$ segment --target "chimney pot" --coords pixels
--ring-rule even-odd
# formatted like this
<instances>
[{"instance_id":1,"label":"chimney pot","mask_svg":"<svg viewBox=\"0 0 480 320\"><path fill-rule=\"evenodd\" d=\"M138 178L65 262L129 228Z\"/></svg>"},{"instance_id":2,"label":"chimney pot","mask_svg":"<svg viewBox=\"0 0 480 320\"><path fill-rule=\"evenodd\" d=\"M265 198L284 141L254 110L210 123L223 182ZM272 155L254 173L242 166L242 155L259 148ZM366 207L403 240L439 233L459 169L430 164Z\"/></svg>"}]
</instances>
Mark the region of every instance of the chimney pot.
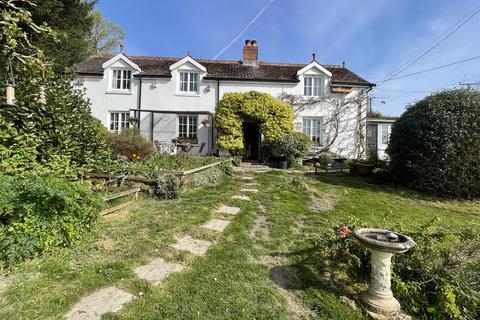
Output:
<instances>
[{"instance_id":1,"label":"chimney pot","mask_svg":"<svg viewBox=\"0 0 480 320\"><path fill-rule=\"evenodd\" d=\"M243 60L242 60L244 65L248 65L253 66L257 65L258 57L258 48L256 40L245 40L245 45L243 49Z\"/></svg>"}]
</instances>

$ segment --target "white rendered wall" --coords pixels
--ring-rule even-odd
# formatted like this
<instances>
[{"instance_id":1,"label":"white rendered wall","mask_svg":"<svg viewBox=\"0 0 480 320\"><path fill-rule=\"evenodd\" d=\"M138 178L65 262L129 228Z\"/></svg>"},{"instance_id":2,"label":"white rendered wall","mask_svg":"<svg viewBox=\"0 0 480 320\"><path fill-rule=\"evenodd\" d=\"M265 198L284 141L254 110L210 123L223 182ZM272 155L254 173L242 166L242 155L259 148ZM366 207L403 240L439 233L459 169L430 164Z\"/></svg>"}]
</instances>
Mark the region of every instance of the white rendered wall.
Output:
<instances>
[{"instance_id":1,"label":"white rendered wall","mask_svg":"<svg viewBox=\"0 0 480 320\"><path fill-rule=\"evenodd\" d=\"M172 78L142 78L142 86L141 109L150 110L191 111L203 111L214 112L217 98L217 81L203 79L207 74L190 63L186 63L177 69L172 70ZM92 101L92 114L99 119L108 128L110 111L126 111L137 108L138 102L139 78L132 77L131 90L128 92L116 92L109 89L109 79L112 68L131 68L124 62L120 60L105 70L104 76L80 76L84 81L86 96ZM365 132L366 101L359 110L358 105L352 105L341 118L341 125L342 129L330 151L350 158L358 157L359 133L358 135L359 118L362 123L360 127ZM304 86L302 74L297 83L259 82L235 81L220 81L219 99L227 92L247 92L253 90L270 94L277 98L283 93L303 95ZM170 141L178 136L178 117L174 114L154 114L154 121L153 140ZM324 117L324 124L331 113L333 106L323 103L301 111L295 110L295 127L298 131L302 131L302 117ZM179 92L179 71L194 71L199 72L199 89L197 94ZM201 124L205 116L200 115L198 121L198 145L194 145L193 152L198 152L202 143L206 144L201 154L206 154L209 150L209 130ZM331 96L329 78L318 69L314 68L305 72L304 75L324 76L324 92L326 96ZM144 135L150 138L151 113L141 112L141 130ZM349 96L359 94L360 90L355 88ZM345 95L335 95L340 98Z\"/></svg>"}]
</instances>

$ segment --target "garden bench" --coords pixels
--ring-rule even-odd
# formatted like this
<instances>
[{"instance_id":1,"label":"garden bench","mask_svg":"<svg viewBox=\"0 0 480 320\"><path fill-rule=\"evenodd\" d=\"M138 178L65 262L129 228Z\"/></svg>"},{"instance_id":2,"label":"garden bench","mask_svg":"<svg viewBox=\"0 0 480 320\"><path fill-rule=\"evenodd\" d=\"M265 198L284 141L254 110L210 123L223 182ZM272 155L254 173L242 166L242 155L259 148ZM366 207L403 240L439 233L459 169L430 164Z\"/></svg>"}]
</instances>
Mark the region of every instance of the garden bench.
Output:
<instances>
[{"instance_id":1,"label":"garden bench","mask_svg":"<svg viewBox=\"0 0 480 320\"><path fill-rule=\"evenodd\" d=\"M332 171L339 172L337 171L343 172L344 169L349 170L350 170L350 167L346 164L334 164L336 165L326 166L315 166L315 173L318 173L319 170L323 170L326 172L334 172Z\"/></svg>"}]
</instances>

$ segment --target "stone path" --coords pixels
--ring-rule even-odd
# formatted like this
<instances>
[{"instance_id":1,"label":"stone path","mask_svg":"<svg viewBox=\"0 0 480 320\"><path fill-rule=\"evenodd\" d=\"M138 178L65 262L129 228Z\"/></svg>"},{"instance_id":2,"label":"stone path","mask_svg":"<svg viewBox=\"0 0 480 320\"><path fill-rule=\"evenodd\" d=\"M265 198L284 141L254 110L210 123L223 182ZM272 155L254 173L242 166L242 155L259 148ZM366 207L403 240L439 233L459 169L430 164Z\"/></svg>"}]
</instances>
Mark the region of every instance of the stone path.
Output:
<instances>
[{"instance_id":1,"label":"stone path","mask_svg":"<svg viewBox=\"0 0 480 320\"><path fill-rule=\"evenodd\" d=\"M239 213L240 209L241 208L236 207L232 207L223 205L218 209L216 211L217 213L221 213L231 215L235 215Z\"/></svg>"},{"instance_id":2,"label":"stone path","mask_svg":"<svg viewBox=\"0 0 480 320\"><path fill-rule=\"evenodd\" d=\"M0 275L0 294L8 288L11 282L11 279Z\"/></svg>"},{"instance_id":3,"label":"stone path","mask_svg":"<svg viewBox=\"0 0 480 320\"><path fill-rule=\"evenodd\" d=\"M254 182L249 182L251 183L244 183L244 186L247 187L253 187L258 186L258 183Z\"/></svg>"},{"instance_id":4,"label":"stone path","mask_svg":"<svg viewBox=\"0 0 480 320\"><path fill-rule=\"evenodd\" d=\"M191 236L185 236L177 241L177 243L171 245L172 248L182 251L186 251L198 256L203 255L205 254L211 244L211 242L204 240L193 239Z\"/></svg>"},{"instance_id":5,"label":"stone path","mask_svg":"<svg viewBox=\"0 0 480 320\"><path fill-rule=\"evenodd\" d=\"M122 309L123 305L136 297L116 287L108 287L99 290L85 297L79 301L65 317L66 320L100 320L103 314L111 312L116 312ZM165 261L162 257L157 257L148 264L134 268L134 272L138 278L146 280L155 285L159 284L173 273L180 272L186 268L184 265ZM198 256L204 255L212 244L212 242L193 238L189 235L186 235L170 246L178 251L186 251ZM216 232L222 232L230 224L230 220L217 219L213 218L200 227ZM241 208L222 205L214 211L217 213L235 216L240 212ZM256 182L245 183L241 192L255 193L259 191L251 187L258 185ZM245 195L236 195L231 198L250 202L250 197ZM0 291L9 284L6 279L0 278ZM249 182L255 178L251 176L244 176L240 178Z\"/></svg>"},{"instance_id":6,"label":"stone path","mask_svg":"<svg viewBox=\"0 0 480 320\"><path fill-rule=\"evenodd\" d=\"M203 225L201 226L204 228L212 231L223 232L223 230L227 227L230 222L229 220L216 219L212 219Z\"/></svg>"},{"instance_id":7,"label":"stone path","mask_svg":"<svg viewBox=\"0 0 480 320\"><path fill-rule=\"evenodd\" d=\"M236 195L231 197L233 199L248 201L252 201L251 200L249 196L240 195Z\"/></svg>"},{"instance_id":8,"label":"stone path","mask_svg":"<svg viewBox=\"0 0 480 320\"><path fill-rule=\"evenodd\" d=\"M153 261L146 265L135 268L134 271L139 278L146 280L150 282L154 285L157 285L171 274L175 272L180 272L186 267L180 264L167 262L161 258L157 258L153 260Z\"/></svg>"},{"instance_id":9,"label":"stone path","mask_svg":"<svg viewBox=\"0 0 480 320\"><path fill-rule=\"evenodd\" d=\"M103 314L120 311L124 304L132 300L135 297L131 294L115 287L107 287L96 292L84 298L78 303L73 308L65 317L66 320L100 320Z\"/></svg>"}]
</instances>

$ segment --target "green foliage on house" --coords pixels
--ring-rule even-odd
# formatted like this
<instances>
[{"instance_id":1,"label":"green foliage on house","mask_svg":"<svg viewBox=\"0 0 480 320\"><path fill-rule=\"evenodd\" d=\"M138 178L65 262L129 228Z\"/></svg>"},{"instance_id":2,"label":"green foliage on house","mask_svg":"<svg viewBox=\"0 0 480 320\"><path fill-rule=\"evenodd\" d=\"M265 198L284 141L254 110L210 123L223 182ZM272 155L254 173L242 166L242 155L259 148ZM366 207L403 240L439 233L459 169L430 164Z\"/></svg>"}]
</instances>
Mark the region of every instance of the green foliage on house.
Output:
<instances>
[{"instance_id":1,"label":"green foliage on house","mask_svg":"<svg viewBox=\"0 0 480 320\"><path fill-rule=\"evenodd\" d=\"M268 94L251 91L244 93L226 93L223 98L217 105L215 115L215 125L218 131L218 137L217 144L220 149L227 150L236 155L241 154L244 149L243 132L242 125L245 119L253 120L258 122L260 126L260 132L263 136L263 143L268 144L273 142L279 139L283 136L293 131L294 127L294 116L292 107L276 99Z\"/></svg>"}]
</instances>

